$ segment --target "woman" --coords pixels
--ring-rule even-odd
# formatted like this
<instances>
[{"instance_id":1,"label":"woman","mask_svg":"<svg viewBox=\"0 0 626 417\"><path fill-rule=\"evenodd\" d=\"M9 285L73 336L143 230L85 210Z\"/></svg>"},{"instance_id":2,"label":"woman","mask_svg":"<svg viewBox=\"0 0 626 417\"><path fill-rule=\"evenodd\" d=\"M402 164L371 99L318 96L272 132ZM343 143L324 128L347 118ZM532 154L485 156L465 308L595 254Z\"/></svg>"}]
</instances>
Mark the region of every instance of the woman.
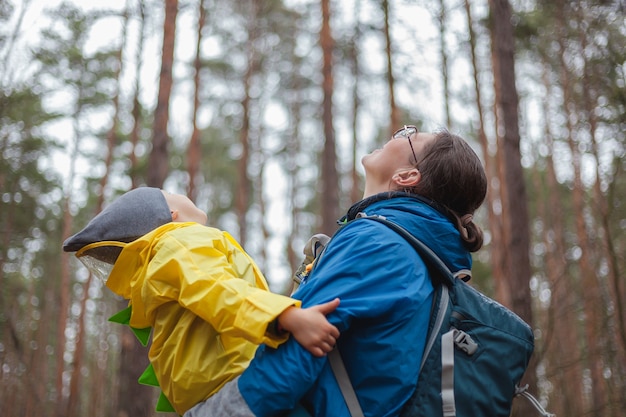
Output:
<instances>
[{"instance_id":1,"label":"woman","mask_svg":"<svg viewBox=\"0 0 626 417\"><path fill-rule=\"evenodd\" d=\"M312 272L293 295L306 307L334 297L342 299L339 307L326 318L340 330L341 336L337 344L360 404L366 416L397 416L414 390L426 337L433 294L433 288L427 267L411 246L397 233L377 222L358 219L360 213L383 216L399 224L428 245L454 271L471 270L471 253L482 247L482 232L472 221L474 212L484 201L487 185L486 176L479 158L463 139L444 130L433 134L421 133L413 126L404 126L383 147L362 158L366 179L364 199L352 206L342 221L342 227L331 240ZM326 357L316 358L308 354L296 343L289 341L275 349L262 346L249 366L240 377L230 382L213 397L190 410L185 417L216 416L275 416L300 404L313 416L350 416Z\"/></svg>"}]
</instances>

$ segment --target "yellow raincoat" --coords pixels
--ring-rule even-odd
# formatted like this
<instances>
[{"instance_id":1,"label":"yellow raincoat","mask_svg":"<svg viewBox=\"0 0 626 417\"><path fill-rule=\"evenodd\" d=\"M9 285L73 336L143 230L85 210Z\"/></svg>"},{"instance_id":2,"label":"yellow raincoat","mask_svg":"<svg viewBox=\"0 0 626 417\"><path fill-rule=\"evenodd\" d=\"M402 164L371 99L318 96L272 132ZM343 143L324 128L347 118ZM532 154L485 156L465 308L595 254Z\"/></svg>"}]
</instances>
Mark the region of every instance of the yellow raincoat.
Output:
<instances>
[{"instance_id":1,"label":"yellow raincoat","mask_svg":"<svg viewBox=\"0 0 626 417\"><path fill-rule=\"evenodd\" d=\"M254 262L227 232L193 223L168 223L126 245L116 261L106 284L115 293L129 300L132 307L130 326L138 329L152 327L152 340L149 356L161 389L176 411L181 415L191 407L215 393L227 382L242 372L248 365L260 343L275 347L287 339L287 335L278 336L267 328L288 306L301 306L299 301L269 291L267 282Z\"/></svg>"}]
</instances>

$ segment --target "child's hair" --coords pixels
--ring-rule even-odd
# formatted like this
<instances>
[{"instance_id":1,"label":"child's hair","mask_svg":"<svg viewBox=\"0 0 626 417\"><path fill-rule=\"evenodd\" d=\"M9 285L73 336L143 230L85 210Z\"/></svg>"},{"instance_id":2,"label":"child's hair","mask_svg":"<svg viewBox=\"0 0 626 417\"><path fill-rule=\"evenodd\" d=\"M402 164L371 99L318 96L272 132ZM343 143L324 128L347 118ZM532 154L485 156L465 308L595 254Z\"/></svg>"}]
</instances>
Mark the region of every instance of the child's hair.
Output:
<instances>
[{"instance_id":1,"label":"child's hair","mask_svg":"<svg viewBox=\"0 0 626 417\"><path fill-rule=\"evenodd\" d=\"M441 130L435 133L435 138L424 147L415 166L421 172L421 179L417 185L405 191L411 192L432 200L445 208L450 216L456 220L456 225L460 232L467 249L473 252L479 250L483 243L483 234L481 228L472 222L475 210L479 208L485 199L487 190L487 179L485 171L479 158L470 146L464 139L445 130Z\"/></svg>"}]
</instances>

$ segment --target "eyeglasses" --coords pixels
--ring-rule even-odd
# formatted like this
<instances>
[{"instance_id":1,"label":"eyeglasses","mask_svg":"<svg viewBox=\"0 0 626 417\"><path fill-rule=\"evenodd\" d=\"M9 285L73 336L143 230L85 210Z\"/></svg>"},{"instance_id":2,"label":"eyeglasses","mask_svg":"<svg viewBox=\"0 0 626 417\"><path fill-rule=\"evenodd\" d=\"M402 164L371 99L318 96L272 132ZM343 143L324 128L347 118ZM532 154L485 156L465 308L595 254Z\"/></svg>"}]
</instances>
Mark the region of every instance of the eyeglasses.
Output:
<instances>
[{"instance_id":1,"label":"eyeglasses","mask_svg":"<svg viewBox=\"0 0 626 417\"><path fill-rule=\"evenodd\" d=\"M417 164L417 158L411 141L410 136L418 133L417 127L412 125L404 125L404 127L398 130L392 135L392 139L397 139L406 138L408 141L411 148L412 154Z\"/></svg>"}]
</instances>

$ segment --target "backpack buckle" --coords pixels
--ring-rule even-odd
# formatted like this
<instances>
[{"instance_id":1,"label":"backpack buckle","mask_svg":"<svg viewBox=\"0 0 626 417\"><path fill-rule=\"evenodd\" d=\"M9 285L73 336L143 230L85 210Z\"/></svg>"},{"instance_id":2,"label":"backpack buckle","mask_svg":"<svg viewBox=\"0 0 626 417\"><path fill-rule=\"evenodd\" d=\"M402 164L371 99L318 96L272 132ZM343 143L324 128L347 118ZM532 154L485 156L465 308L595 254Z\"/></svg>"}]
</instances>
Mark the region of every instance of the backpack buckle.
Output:
<instances>
[{"instance_id":1,"label":"backpack buckle","mask_svg":"<svg viewBox=\"0 0 626 417\"><path fill-rule=\"evenodd\" d=\"M292 278L296 285L299 285L305 281L313 266L313 264L322 253L330 240L329 236L322 234L316 234L309 239L305 245L303 252L305 258L302 263L298 268Z\"/></svg>"},{"instance_id":2,"label":"backpack buckle","mask_svg":"<svg viewBox=\"0 0 626 417\"><path fill-rule=\"evenodd\" d=\"M472 339L470 335L461 330L456 329L454 333L454 343L459 349L463 351L470 356L474 354L478 348L478 344Z\"/></svg>"}]
</instances>

